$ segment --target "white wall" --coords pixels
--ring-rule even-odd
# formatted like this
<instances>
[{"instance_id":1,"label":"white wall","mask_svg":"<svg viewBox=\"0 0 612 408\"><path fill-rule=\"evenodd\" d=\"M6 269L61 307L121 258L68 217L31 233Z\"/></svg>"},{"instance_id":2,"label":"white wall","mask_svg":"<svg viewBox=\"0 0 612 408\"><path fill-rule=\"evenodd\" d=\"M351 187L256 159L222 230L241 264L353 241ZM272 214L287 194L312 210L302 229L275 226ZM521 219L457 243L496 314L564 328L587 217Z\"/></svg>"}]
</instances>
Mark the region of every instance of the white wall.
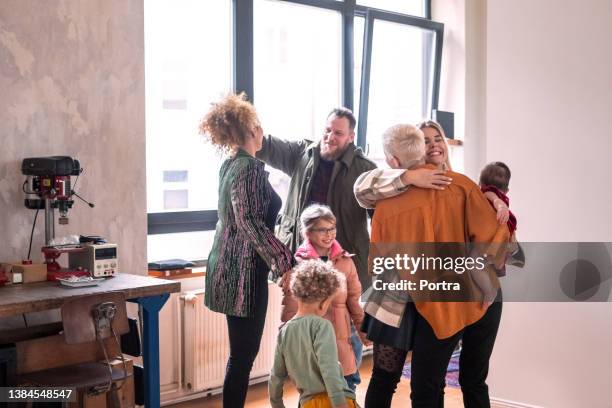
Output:
<instances>
[{"instance_id":1,"label":"white wall","mask_svg":"<svg viewBox=\"0 0 612 408\"><path fill-rule=\"evenodd\" d=\"M519 218L518 236L522 241L612 241L612 185L609 176L612 171L612 132L609 121L612 110L612 57L610 42L612 35L612 2L605 0L492 0L487 2L486 61L486 161L503 160L513 171L511 186L511 207ZM491 365L489 381L492 397L555 408L573 407L610 408L610 368L612 364L612 303L585 304L567 303L507 303Z\"/></svg>"},{"instance_id":2,"label":"white wall","mask_svg":"<svg viewBox=\"0 0 612 408\"><path fill-rule=\"evenodd\" d=\"M434 0L432 4L432 19L444 23L444 31L439 109L454 112L455 116L455 138L464 141L464 147L451 147L451 160L455 171L463 172L473 179L477 179L480 170L485 162L486 95L485 91L486 57L486 0Z\"/></svg>"},{"instance_id":3,"label":"white wall","mask_svg":"<svg viewBox=\"0 0 612 408\"><path fill-rule=\"evenodd\" d=\"M432 3L432 20L444 23L441 76L440 81L440 91L438 107L440 110L454 112L454 129L455 139L462 140L471 139L466 132L465 119L466 114L465 110L469 106L466 102L466 53L465 0L439 0ZM451 146L450 154L453 171L464 172L464 148Z\"/></svg>"},{"instance_id":4,"label":"white wall","mask_svg":"<svg viewBox=\"0 0 612 408\"><path fill-rule=\"evenodd\" d=\"M479 173L486 162L485 154L486 150L486 41L486 10L487 0L466 0L465 9L465 103L465 144L463 148L465 165L464 164L465 174L478 181Z\"/></svg>"}]
</instances>

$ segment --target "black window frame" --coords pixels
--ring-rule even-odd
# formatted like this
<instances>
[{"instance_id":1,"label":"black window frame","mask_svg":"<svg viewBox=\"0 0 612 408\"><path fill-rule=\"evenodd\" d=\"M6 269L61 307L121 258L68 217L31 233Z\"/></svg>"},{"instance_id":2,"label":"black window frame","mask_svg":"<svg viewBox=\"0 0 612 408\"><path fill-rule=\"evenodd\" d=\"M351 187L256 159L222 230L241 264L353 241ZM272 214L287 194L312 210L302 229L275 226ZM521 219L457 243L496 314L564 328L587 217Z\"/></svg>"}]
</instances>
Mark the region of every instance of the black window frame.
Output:
<instances>
[{"instance_id":1,"label":"black window frame","mask_svg":"<svg viewBox=\"0 0 612 408\"><path fill-rule=\"evenodd\" d=\"M361 86L358 120L358 133L356 142L360 147L365 148L366 140L369 87L369 79L372 45L373 23L374 19L400 23L417 27L435 32L433 79L430 111L438 108L444 24L431 20L431 0L423 0L425 18L413 16L356 4L356 0L337 1L333 0L277 0L284 2L315 7L339 12L342 16L342 105L350 109L354 109L354 77L353 73L354 55L354 18L358 16L366 19L363 48L363 57L360 88ZM232 58L232 83L234 92L245 92L249 99L254 102L256 97L254 91L254 0L232 0ZM148 235L214 230L218 219L217 210L201 210L151 213L147 213Z\"/></svg>"}]
</instances>

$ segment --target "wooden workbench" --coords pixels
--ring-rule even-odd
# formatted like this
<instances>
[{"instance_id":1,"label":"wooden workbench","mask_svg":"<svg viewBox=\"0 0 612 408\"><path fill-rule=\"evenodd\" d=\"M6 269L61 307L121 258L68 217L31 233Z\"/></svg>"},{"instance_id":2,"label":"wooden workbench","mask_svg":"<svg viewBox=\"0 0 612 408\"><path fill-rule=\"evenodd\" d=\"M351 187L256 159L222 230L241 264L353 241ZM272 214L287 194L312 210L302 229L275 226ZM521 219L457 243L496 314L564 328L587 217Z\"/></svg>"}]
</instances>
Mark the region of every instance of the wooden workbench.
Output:
<instances>
[{"instance_id":1,"label":"wooden workbench","mask_svg":"<svg viewBox=\"0 0 612 408\"><path fill-rule=\"evenodd\" d=\"M61 308L64 303L72 299L107 293L123 293L126 300L138 304L142 312L142 332L144 375L145 407L160 407L159 337L159 321L158 314L171 293L180 292L180 282L129 274L119 274L114 277L105 279L96 286L77 288L60 286L59 282L46 282L8 285L0 288L0 317L5 317L46 310Z\"/></svg>"},{"instance_id":2,"label":"wooden workbench","mask_svg":"<svg viewBox=\"0 0 612 408\"><path fill-rule=\"evenodd\" d=\"M107 278L96 286L77 288L62 286L57 282L45 282L8 285L0 288L0 317L4 317L39 311L61 308L66 301L79 297L98 294L122 292L127 300L161 295L180 291L180 283L175 281L147 277L138 275L124 274L119 274L111 278Z\"/></svg>"}]
</instances>

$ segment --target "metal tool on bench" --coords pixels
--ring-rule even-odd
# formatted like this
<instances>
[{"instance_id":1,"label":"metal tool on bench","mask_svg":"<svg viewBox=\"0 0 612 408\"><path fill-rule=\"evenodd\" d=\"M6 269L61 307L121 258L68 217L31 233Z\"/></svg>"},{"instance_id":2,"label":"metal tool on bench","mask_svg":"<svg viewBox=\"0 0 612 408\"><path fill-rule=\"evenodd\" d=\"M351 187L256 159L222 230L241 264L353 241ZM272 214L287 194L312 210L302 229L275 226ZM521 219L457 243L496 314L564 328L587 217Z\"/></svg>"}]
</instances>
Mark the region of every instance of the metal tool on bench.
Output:
<instances>
[{"instance_id":1,"label":"metal tool on bench","mask_svg":"<svg viewBox=\"0 0 612 408\"><path fill-rule=\"evenodd\" d=\"M47 279L52 280L69 275L86 276L88 272L69 270L62 270L57 260L62 253L78 252L84 250L80 245L64 246L53 245L53 240L55 236L55 209L59 210L59 225L68 225L68 211L74 204L73 196L77 197L93 208L94 204L86 201L72 189L71 177L80 175L83 170L80 166L79 161L67 156L52 156L50 157L36 157L23 159L21 168L22 172L27 178L23 185L23 191L25 195L24 205L29 209L44 210L45 216L45 245L42 249L47 267L48 272Z\"/></svg>"}]
</instances>

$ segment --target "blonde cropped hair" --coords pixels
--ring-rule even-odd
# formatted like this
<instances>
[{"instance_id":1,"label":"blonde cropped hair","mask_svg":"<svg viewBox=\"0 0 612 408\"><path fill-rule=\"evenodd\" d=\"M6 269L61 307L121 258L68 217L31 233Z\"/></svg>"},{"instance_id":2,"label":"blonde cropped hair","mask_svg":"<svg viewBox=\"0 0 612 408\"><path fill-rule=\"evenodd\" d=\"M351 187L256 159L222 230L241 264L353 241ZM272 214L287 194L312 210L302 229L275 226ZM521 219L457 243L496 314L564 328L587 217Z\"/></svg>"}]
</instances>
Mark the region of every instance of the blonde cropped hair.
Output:
<instances>
[{"instance_id":1,"label":"blonde cropped hair","mask_svg":"<svg viewBox=\"0 0 612 408\"><path fill-rule=\"evenodd\" d=\"M259 126L259 121L254 107L248 100L244 93L237 94L230 94L219 101L212 103L211 109L206 113L199 126L199 131L207 140L221 151L230 152L234 150L239 146L244 144L251 132L254 126Z\"/></svg>"},{"instance_id":2,"label":"blonde cropped hair","mask_svg":"<svg viewBox=\"0 0 612 408\"><path fill-rule=\"evenodd\" d=\"M344 284L344 276L333 268L332 264L323 262L320 260L306 260L299 263L294 269L290 283L290 287L294 296L302 301L306 303L312 303L322 301L334 295Z\"/></svg>"},{"instance_id":3,"label":"blonde cropped hair","mask_svg":"<svg viewBox=\"0 0 612 408\"><path fill-rule=\"evenodd\" d=\"M334 223L336 222L336 218L332 211L328 206L320 204L313 204L304 209L300 217L301 231L303 238L306 238L306 235L319 219L322 219Z\"/></svg>"},{"instance_id":4,"label":"blonde cropped hair","mask_svg":"<svg viewBox=\"0 0 612 408\"><path fill-rule=\"evenodd\" d=\"M423 132L415 126L410 124L398 124L387 129L383 134L383 150L387 156L392 156L398 159L400 166L407 169L419 163L425 155L425 142Z\"/></svg>"}]
</instances>

